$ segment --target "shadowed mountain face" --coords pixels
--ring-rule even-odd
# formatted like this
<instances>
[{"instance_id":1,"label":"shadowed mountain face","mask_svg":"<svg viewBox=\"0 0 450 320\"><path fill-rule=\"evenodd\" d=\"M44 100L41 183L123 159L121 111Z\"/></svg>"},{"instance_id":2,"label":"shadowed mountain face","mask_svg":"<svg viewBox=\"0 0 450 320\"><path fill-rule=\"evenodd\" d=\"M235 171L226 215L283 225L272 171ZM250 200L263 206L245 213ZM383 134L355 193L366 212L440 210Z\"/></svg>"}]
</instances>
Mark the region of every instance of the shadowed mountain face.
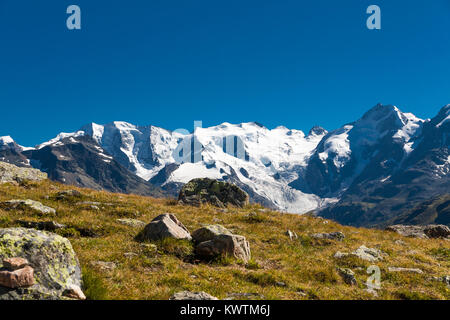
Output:
<instances>
[{"instance_id":1,"label":"shadowed mountain face","mask_svg":"<svg viewBox=\"0 0 450 320\"><path fill-rule=\"evenodd\" d=\"M431 120L422 120L409 113L403 113L397 107L379 104L365 113L363 117L331 132L315 125L306 136L302 131L279 127L271 130L257 123L223 124L208 128L197 128L194 133L173 132L153 126L137 126L123 122L114 122L104 125L92 123L73 133L62 133L55 138L34 148L22 148L9 137L0 137L0 159L21 166L32 166L46 171L51 179L80 186L113 191L149 195L176 195L183 185L194 178L211 178L233 183L245 190L250 196L250 200L274 209L296 213L303 213L311 211L344 224L378 227L394 223L449 223L447 198L450 188L450 162L449 149L450 105L446 106Z\"/></svg>"},{"instance_id":2,"label":"shadowed mountain face","mask_svg":"<svg viewBox=\"0 0 450 320\"><path fill-rule=\"evenodd\" d=\"M19 149L9 150L4 150L1 154L5 157L14 153L13 161L10 161L17 165L21 165L17 158L22 159L23 158L34 167L39 169L47 173L50 179L67 184L99 190L106 190L114 192L127 193L133 193L141 195L158 196L163 196L165 192L140 178L128 170L110 156L89 136L81 136L79 137L67 137L54 144L50 144L39 149L33 149L21 151Z\"/></svg>"}]
</instances>

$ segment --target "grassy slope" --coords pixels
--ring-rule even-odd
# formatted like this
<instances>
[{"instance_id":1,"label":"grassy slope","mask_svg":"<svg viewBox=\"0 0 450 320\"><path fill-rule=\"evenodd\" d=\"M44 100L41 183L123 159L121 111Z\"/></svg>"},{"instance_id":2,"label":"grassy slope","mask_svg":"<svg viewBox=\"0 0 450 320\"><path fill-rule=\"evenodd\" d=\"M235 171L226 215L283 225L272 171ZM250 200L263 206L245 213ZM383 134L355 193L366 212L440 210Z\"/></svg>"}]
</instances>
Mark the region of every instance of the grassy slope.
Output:
<instances>
[{"instance_id":1,"label":"grassy slope","mask_svg":"<svg viewBox=\"0 0 450 320\"><path fill-rule=\"evenodd\" d=\"M448 240L426 240L407 238L389 232L342 226L336 223L312 217L261 211L261 207L251 206L241 210L230 208L227 213L210 206L199 208L177 205L175 201L128 195L121 195L78 188L83 194L82 199L58 201L51 196L70 187L47 181L37 184L28 184L24 186L0 185L0 201L15 199L32 199L57 209L57 217L40 217L34 213L25 211L0 211L0 227L17 226L15 219L35 220L51 220L73 226L72 232L68 231L63 232L71 241L80 261L85 277L87 294L92 298L125 299L167 299L175 292L183 290L205 291L222 299L231 293L256 293L268 299L375 299L365 291L366 269L371 263L356 259L336 260L333 256L336 251L350 252L362 245L381 249L388 254L384 261L375 263L381 268L382 289L379 293L379 299L450 299L449 289L442 283L428 279L433 276L442 276L450 274L450 250ZM221 224L238 234L246 236L250 243L253 259L247 266L225 260L209 263L194 263L185 257L190 248L186 243L160 243L158 252L154 254L133 239L140 229L118 224L116 219L127 217L149 222L157 215L166 212L175 213L191 232L203 224ZM310 233L341 231L347 236L344 241L318 241L310 237ZM344 283L336 270L336 266L349 267L355 271L358 285L353 287ZM89 263L96 260L116 262L118 266L113 272L102 271ZM99 211L74 205L78 201L92 201L115 204L111 206L104 205ZM401 273L390 273L386 270L390 266L422 269L425 274ZM76 228L87 228L99 233L99 237L81 237ZM288 229L295 231L299 236L298 240L290 241L284 232ZM123 255L132 251L138 255L130 258ZM251 212L257 212L257 218L245 217ZM286 286L281 286L276 282L284 282ZM396 242L400 238L404 243Z\"/></svg>"}]
</instances>

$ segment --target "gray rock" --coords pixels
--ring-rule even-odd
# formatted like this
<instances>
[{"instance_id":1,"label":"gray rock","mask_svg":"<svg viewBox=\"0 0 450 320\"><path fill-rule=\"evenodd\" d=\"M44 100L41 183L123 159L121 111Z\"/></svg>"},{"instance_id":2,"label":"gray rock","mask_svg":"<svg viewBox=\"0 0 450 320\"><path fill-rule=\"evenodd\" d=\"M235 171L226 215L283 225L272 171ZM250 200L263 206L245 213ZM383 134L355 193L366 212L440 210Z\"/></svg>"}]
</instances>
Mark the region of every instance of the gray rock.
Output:
<instances>
[{"instance_id":1,"label":"gray rock","mask_svg":"<svg viewBox=\"0 0 450 320\"><path fill-rule=\"evenodd\" d=\"M50 207L48 207L37 201L36 201L28 199L24 200L11 200L3 202L0 203L0 208L2 208L6 210L19 210L30 209L42 215L54 215L56 214L56 210Z\"/></svg>"},{"instance_id":2,"label":"gray rock","mask_svg":"<svg viewBox=\"0 0 450 320\"><path fill-rule=\"evenodd\" d=\"M193 179L183 186L179 194L178 201L183 204L198 206L202 204L208 203L221 208L231 205L238 207L242 207L249 203L249 197L247 193L235 185L230 183L206 178L200 178L198 179Z\"/></svg>"},{"instance_id":3,"label":"gray rock","mask_svg":"<svg viewBox=\"0 0 450 320\"><path fill-rule=\"evenodd\" d=\"M394 267L389 267L388 270L390 272L406 272L422 274L424 272L420 269L416 268L412 268Z\"/></svg>"},{"instance_id":4,"label":"gray rock","mask_svg":"<svg viewBox=\"0 0 450 320\"><path fill-rule=\"evenodd\" d=\"M221 234L215 237L211 240L205 241L200 243L196 246L195 251L198 256L203 257L212 258L218 256L223 255L236 258L241 260L246 263L250 260L251 256L250 247L248 242L244 236L236 235Z\"/></svg>"},{"instance_id":5,"label":"gray rock","mask_svg":"<svg viewBox=\"0 0 450 320\"><path fill-rule=\"evenodd\" d=\"M217 300L219 299L207 293L203 292L198 292L182 291L184 292L179 292L174 294L169 300Z\"/></svg>"},{"instance_id":6,"label":"gray rock","mask_svg":"<svg viewBox=\"0 0 450 320\"><path fill-rule=\"evenodd\" d=\"M342 232L334 232L330 233L316 233L311 236L312 237L316 239L322 239L337 240L341 241L342 240L346 237L345 236Z\"/></svg>"},{"instance_id":7,"label":"gray rock","mask_svg":"<svg viewBox=\"0 0 450 320\"><path fill-rule=\"evenodd\" d=\"M140 227L144 227L145 226L145 222L139 220L127 218L123 218L125 219L117 219L116 221L121 224L136 228Z\"/></svg>"},{"instance_id":8,"label":"gray rock","mask_svg":"<svg viewBox=\"0 0 450 320\"><path fill-rule=\"evenodd\" d=\"M150 223L146 225L144 229L138 237L141 241L148 240L153 241L168 238L180 239L191 240L192 238L189 232L185 226L178 220L174 214L169 213L165 213L160 215L153 219Z\"/></svg>"},{"instance_id":9,"label":"gray rock","mask_svg":"<svg viewBox=\"0 0 450 320\"><path fill-rule=\"evenodd\" d=\"M58 200L66 200L70 198L80 198L82 195L79 191L70 189L72 190L68 190L62 191L57 193L55 197Z\"/></svg>"},{"instance_id":10,"label":"gray rock","mask_svg":"<svg viewBox=\"0 0 450 320\"><path fill-rule=\"evenodd\" d=\"M6 228L0 230L0 261L7 258L18 257L23 258L28 260L29 264L34 270L35 285L27 288L9 289L0 286L0 300L18 300L41 299L62 299L64 291L74 285L81 287L81 272L78 260L69 240L53 233L31 229L19 228Z\"/></svg>"},{"instance_id":11,"label":"gray rock","mask_svg":"<svg viewBox=\"0 0 450 320\"><path fill-rule=\"evenodd\" d=\"M355 276L355 274L351 269L345 268L337 268L339 274L343 279L346 284L352 285L356 285L357 283Z\"/></svg>"},{"instance_id":12,"label":"gray rock","mask_svg":"<svg viewBox=\"0 0 450 320\"><path fill-rule=\"evenodd\" d=\"M363 245L351 253L343 253L339 251L335 253L334 258L340 259L349 256L354 256L367 261L374 262L378 261L383 260L383 255L387 255L381 251L377 249L369 248Z\"/></svg>"},{"instance_id":13,"label":"gray rock","mask_svg":"<svg viewBox=\"0 0 450 320\"><path fill-rule=\"evenodd\" d=\"M206 241L211 240L217 236L223 234L232 235L232 233L227 229L221 225L215 224L217 225L207 225L200 228L193 232L192 237L192 238L196 243L200 243Z\"/></svg>"},{"instance_id":14,"label":"gray rock","mask_svg":"<svg viewBox=\"0 0 450 320\"><path fill-rule=\"evenodd\" d=\"M47 174L36 169L19 167L5 162L0 162L0 184L5 183L13 183L25 181L37 181L35 182L41 181L47 179Z\"/></svg>"},{"instance_id":15,"label":"gray rock","mask_svg":"<svg viewBox=\"0 0 450 320\"><path fill-rule=\"evenodd\" d=\"M423 226L402 225L393 225L388 227L384 230L395 232L403 236L407 237L424 238L424 239L429 238L424 234L423 230Z\"/></svg>"}]
</instances>

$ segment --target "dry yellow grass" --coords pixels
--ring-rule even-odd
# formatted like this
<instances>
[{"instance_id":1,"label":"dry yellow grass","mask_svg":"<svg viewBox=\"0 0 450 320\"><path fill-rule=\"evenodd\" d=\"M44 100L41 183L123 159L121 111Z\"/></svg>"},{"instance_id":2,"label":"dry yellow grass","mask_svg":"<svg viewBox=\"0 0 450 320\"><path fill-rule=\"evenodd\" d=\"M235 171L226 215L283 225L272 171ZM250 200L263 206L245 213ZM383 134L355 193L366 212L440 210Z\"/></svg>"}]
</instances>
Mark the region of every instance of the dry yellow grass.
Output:
<instances>
[{"instance_id":1,"label":"dry yellow grass","mask_svg":"<svg viewBox=\"0 0 450 320\"><path fill-rule=\"evenodd\" d=\"M387 231L348 227L332 222L305 215L301 216L263 210L260 206L252 205L242 209L229 208L227 212L210 206L200 208L177 205L174 201L130 195L116 194L77 188L83 195L81 199L57 200L52 197L59 191L76 188L45 181L18 186L8 184L0 185L0 201L15 199L33 199L56 209L57 217L41 217L30 211L10 211L0 210L0 228L17 226L16 219L35 221L52 220L71 226L71 230L61 232L69 238L79 258L85 277L88 295L92 298L117 299L168 299L173 293L184 290L204 291L223 299L231 294L254 293L253 299L450 299L449 288L443 283L429 278L450 275L450 252L448 240L428 240L408 238ZM236 233L247 237L252 251L252 261L247 265L225 260L208 263L194 263L183 256L191 249L184 243L179 243L180 250L176 250L177 243L168 244L169 248L160 247L156 253L133 239L141 229L120 224L116 220L123 217L139 219L147 223L160 213L173 212L191 232L203 224L221 224ZM382 262L371 263L353 258L338 260L333 257L336 251L351 252L361 245L380 249L388 254ZM365 291L367 277L366 268L373 263L381 268L381 289L376 297ZM351 268L356 274L358 286L350 286L344 283L336 270L338 266ZM342 231L346 236L343 241L316 240L310 237L311 233ZM117 268L112 271L103 271L91 265L92 261L116 262ZM390 266L422 269L424 274L387 272ZM113 204L100 206L100 210L74 205L79 201L92 201ZM98 237L83 237L78 233L82 229L96 232ZM299 239L290 241L285 233L288 228L299 235ZM251 218L245 217L251 212L256 212L256 217ZM137 255L128 257L123 254L131 252Z\"/></svg>"}]
</instances>

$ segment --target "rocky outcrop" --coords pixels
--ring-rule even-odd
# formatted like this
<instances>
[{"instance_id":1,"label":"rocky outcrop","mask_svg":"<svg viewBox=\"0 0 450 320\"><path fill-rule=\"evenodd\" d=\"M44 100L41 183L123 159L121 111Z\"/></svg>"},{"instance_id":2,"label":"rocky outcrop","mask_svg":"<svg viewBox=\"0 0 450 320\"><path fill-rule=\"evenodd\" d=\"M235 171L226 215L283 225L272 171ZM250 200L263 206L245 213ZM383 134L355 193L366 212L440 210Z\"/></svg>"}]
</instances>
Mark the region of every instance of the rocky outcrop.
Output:
<instances>
[{"instance_id":1,"label":"rocky outcrop","mask_svg":"<svg viewBox=\"0 0 450 320\"><path fill-rule=\"evenodd\" d=\"M192 238L188 230L177 218L174 214L169 213L165 213L158 216L151 221L138 236L138 240L144 241L147 240L151 241L160 240L167 238L191 240Z\"/></svg>"},{"instance_id":2,"label":"rocky outcrop","mask_svg":"<svg viewBox=\"0 0 450 320\"><path fill-rule=\"evenodd\" d=\"M386 228L385 230L389 231L396 232L401 235L407 237L411 237L427 239L428 238L445 238L450 237L450 228L444 225L429 225L425 226L405 225L393 225Z\"/></svg>"},{"instance_id":3,"label":"rocky outcrop","mask_svg":"<svg viewBox=\"0 0 450 320\"><path fill-rule=\"evenodd\" d=\"M197 245L195 249L196 254L200 257L208 258L212 258L223 255L239 259L246 263L251 259L250 245L244 236L235 235L225 228L219 225L214 225L212 226L206 226L194 232L195 237L197 241L202 240Z\"/></svg>"},{"instance_id":4,"label":"rocky outcrop","mask_svg":"<svg viewBox=\"0 0 450 320\"><path fill-rule=\"evenodd\" d=\"M226 182L205 178L201 178L197 179L194 179L184 185L179 194L178 201L184 204L198 206L206 203L223 208L229 205L243 208L242 207L249 203L249 197L247 193L235 185Z\"/></svg>"},{"instance_id":5,"label":"rocky outcrop","mask_svg":"<svg viewBox=\"0 0 450 320\"><path fill-rule=\"evenodd\" d=\"M4 162L0 162L0 183L15 183L25 181L41 181L47 179L47 174L42 172L39 170L30 168L18 167L14 165Z\"/></svg>"},{"instance_id":6,"label":"rocky outcrop","mask_svg":"<svg viewBox=\"0 0 450 320\"><path fill-rule=\"evenodd\" d=\"M219 299L207 293L203 292L198 292L182 291L184 292L179 292L174 294L169 300L217 300Z\"/></svg>"},{"instance_id":7,"label":"rocky outcrop","mask_svg":"<svg viewBox=\"0 0 450 320\"><path fill-rule=\"evenodd\" d=\"M53 233L31 229L19 228L6 228L0 230L0 259L3 263L3 269L15 267L19 268L26 264L24 268L17 270L23 270L20 276L27 282L19 282L19 287L13 288L5 286L0 286L0 300L56 299L63 299L65 291L72 288L81 288L81 272L78 260L69 240ZM30 286L31 282L31 272L30 267L33 271L34 284Z\"/></svg>"},{"instance_id":8,"label":"rocky outcrop","mask_svg":"<svg viewBox=\"0 0 450 320\"><path fill-rule=\"evenodd\" d=\"M3 202L0 202L0 208L7 210L24 210L28 209L33 211L41 215L54 215L56 214L56 210L50 207L48 207L37 201L36 201L28 199L24 200L11 200Z\"/></svg>"}]
</instances>

